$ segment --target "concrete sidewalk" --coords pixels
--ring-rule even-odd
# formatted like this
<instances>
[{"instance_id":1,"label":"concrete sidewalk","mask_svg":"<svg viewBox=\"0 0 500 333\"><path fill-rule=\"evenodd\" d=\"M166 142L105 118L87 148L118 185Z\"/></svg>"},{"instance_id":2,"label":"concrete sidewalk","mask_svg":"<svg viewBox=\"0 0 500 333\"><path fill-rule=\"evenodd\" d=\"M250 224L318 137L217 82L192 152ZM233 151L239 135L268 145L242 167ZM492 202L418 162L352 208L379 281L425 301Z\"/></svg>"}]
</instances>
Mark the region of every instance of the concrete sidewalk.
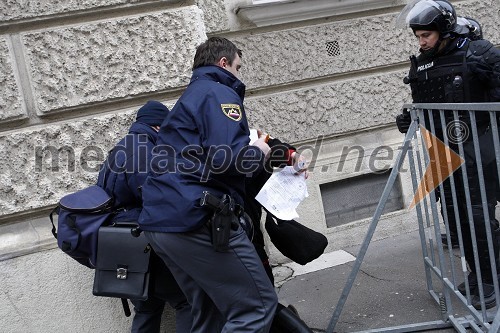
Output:
<instances>
[{"instance_id":1,"label":"concrete sidewalk","mask_svg":"<svg viewBox=\"0 0 500 333\"><path fill-rule=\"evenodd\" d=\"M335 328L336 333L356 332L440 320L441 316L440 309L427 291L425 274L418 231L413 231L406 234L377 241L371 243ZM358 255L359 245L324 255L312 263L298 269L293 265L275 267L279 288L278 295L281 303L295 305L302 319L316 332L325 332L327 328L354 263L354 257ZM329 267L317 270L314 266L308 269L329 254L331 258L323 261L333 262ZM454 328L433 329L431 332L455 332Z\"/></svg>"}]
</instances>

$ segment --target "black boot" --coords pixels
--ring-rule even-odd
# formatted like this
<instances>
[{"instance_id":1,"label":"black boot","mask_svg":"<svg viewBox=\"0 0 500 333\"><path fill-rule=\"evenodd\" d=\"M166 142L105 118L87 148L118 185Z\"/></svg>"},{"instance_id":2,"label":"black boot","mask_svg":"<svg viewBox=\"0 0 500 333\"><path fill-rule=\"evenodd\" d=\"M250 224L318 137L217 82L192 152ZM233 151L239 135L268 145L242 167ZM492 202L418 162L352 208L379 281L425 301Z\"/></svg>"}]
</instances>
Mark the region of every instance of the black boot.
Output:
<instances>
[{"instance_id":1,"label":"black boot","mask_svg":"<svg viewBox=\"0 0 500 333\"><path fill-rule=\"evenodd\" d=\"M450 231L450 239L452 248L458 248L459 246L458 236L454 233ZM444 247L448 247L448 245L447 234L441 234L441 237L442 243Z\"/></svg>"},{"instance_id":2,"label":"black boot","mask_svg":"<svg viewBox=\"0 0 500 333\"><path fill-rule=\"evenodd\" d=\"M279 303L271 326L270 333L313 333L313 331L292 311L288 308L283 306L283 305Z\"/></svg>"},{"instance_id":3,"label":"black boot","mask_svg":"<svg viewBox=\"0 0 500 333\"><path fill-rule=\"evenodd\" d=\"M483 283L484 301L486 309L488 309L492 308L496 306L496 297L494 289L494 285L492 284ZM476 293L472 298L471 303L472 306L476 309L481 309L481 300L479 294L479 288L477 288Z\"/></svg>"},{"instance_id":4,"label":"black boot","mask_svg":"<svg viewBox=\"0 0 500 333\"><path fill-rule=\"evenodd\" d=\"M470 293L471 295L475 295L477 290L478 283L477 278L477 276L475 272L470 272L468 275L467 279L469 284ZM466 294L466 282L461 282L463 283L459 284L457 288L461 294L465 296Z\"/></svg>"}]
</instances>

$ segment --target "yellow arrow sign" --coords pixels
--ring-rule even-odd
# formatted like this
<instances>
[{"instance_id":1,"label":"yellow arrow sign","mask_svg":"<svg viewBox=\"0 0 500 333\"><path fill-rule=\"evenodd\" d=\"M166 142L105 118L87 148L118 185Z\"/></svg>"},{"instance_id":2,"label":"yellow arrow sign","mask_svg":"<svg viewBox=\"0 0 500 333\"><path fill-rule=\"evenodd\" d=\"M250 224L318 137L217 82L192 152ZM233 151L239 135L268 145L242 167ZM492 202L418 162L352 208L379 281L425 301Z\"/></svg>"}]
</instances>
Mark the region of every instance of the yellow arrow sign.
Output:
<instances>
[{"instance_id":1,"label":"yellow arrow sign","mask_svg":"<svg viewBox=\"0 0 500 333\"><path fill-rule=\"evenodd\" d=\"M436 188L464 163L464 160L456 153L434 135L422 126L419 127L422 134L428 154L430 162L426 169L411 203L408 209L411 209L422 200L431 192Z\"/></svg>"}]
</instances>

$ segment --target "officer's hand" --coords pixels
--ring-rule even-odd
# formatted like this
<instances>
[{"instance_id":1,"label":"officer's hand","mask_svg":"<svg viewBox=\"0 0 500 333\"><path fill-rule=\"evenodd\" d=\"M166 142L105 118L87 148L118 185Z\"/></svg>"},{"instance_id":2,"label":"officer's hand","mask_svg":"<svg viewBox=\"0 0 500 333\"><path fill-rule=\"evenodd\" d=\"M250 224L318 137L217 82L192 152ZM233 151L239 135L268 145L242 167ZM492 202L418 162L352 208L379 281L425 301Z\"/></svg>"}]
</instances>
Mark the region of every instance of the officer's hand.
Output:
<instances>
[{"instance_id":1,"label":"officer's hand","mask_svg":"<svg viewBox=\"0 0 500 333\"><path fill-rule=\"evenodd\" d=\"M268 135L266 134L261 134L257 140L253 142L253 144L252 145L257 147L262 151L266 158L266 159L269 157L271 149L267 143L268 137Z\"/></svg>"},{"instance_id":2,"label":"officer's hand","mask_svg":"<svg viewBox=\"0 0 500 333\"><path fill-rule=\"evenodd\" d=\"M407 133L408 130L411 123L411 117L409 112L405 109L402 114L399 114L396 118L396 122L398 129L401 133Z\"/></svg>"}]
</instances>

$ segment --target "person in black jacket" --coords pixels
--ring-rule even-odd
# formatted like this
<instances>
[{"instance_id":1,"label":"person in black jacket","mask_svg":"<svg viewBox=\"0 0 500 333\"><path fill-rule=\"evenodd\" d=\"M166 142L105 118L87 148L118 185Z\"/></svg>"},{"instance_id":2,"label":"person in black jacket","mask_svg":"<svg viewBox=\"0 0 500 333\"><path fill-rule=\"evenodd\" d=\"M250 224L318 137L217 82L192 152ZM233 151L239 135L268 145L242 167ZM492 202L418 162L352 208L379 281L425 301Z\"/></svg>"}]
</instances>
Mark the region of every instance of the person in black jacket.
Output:
<instances>
[{"instance_id":1,"label":"person in black jacket","mask_svg":"<svg viewBox=\"0 0 500 333\"><path fill-rule=\"evenodd\" d=\"M250 178L246 178L246 194L244 198L245 213L247 214L253 226L252 242L263 265L270 280L274 283L274 278L268 255L265 248L264 235L260 223L262 216L263 207L255 198L264 185L271 176L273 172L274 168L281 168L287 166L295 166L300 173L304 172L307 179L307 170L305 158L296 151L296 148L275 138L270 137L258 131L258 136L268 137L267 143L271 149L269 157L262 171ZM299 333L308 333L312 331L300 318L295 308L290 305L286 307L279 302L271 327L270 333L287 333L291 331ZM298 167L299 162L304 163L304 166Z\"/></svg>"},{"instance_id":2,"label":"person in black jacket","mask_svg":"<svg viewBox=\"0 0 500 333\"><path fill-rule=\"evenodd\" d=\"M500 51L487 40L472 41L466 37L468 30L457 24L457 17L453 6L445 0L422 0L406 6L400 16L411 28L420 45L420 54L416 57L412 57L412 66L405 82L410 84L414 103L459 103L496 102L500 101ZM480 308L479 288L469 221L474 223L477 246L477 252L486 307L490 308L496 305L496 300L493 282L498 279L494 272L498 266L499 243L496 235L499 225L495 217L496 195L498 183L489 114L485 112L475 112L475 118L479 141L486 143L481 145L482 171L486 195L487 210L483 210L483 201L481 196L479 166L476 162L471 134L460 138L463 144L465 164L453 174L458 205L454 206L452 196L453 192L449 179L443 182L444 199L441 203L443 216L448 215L451 232L456 231L456 221L459 221L462 233L465 258L471 271L467 279L473 295L472 304L475 308ZM441 124L440 113L433 111L431 116L425 115L425 119L420 119L422 125L431 130L431 121L435 126L435 135L442 140L447 133L447 127L456 125L452 114L445 114L445 124ZM409 114L403 113L395 118L399 131L406 132L410 121ZM460 125L467 128L468 133L472 133L472 122L468 113L460 113ZM495 268L491 265L487 239L487 227L490 231L493 239L493 259ZM457 152L459 142L449 140L450 148ZM470 197L470 201L472 213L470 217L467 210L467 193ZM465 283L458 286L460 292L465 293ZM462 178L462 168L466 169L467 179ZM468 194L463 186L466 179L469 189ZM456 217L455 209L460 213Z\"/></svg>"},{"instance_id":3,"label":"person in black jacket","mask_svg":"<svg viewBox=\"0 0 500 333\"><path fill-rule=\"evenodd\" d=\"M269 137L267 142L271 149L270 156L261 172L246 179L246 194L244 198L245 210L255 227L252 241L271 281L274 283L274 279L268 256L265 250L264 236L260 227L260 223L262 215L262 206L255 198L264 185L271 176L273 172L273 168L281 168L285 166L290 166L298 163L299 159L304 159L296 152L296 148L275 138ZM307 167L297 171L307 172ZM267 136L259 131L259 135Z\"/></svg>"},{"instance_id":4,"label":"person in black jacket","mask_svg":"<svg viewBox=\"0 0 500 333\"><path fill-rule=\"evenodd\" d=\"M140 190L150 170L153 149L156 143L159 127L169 112L168 108L158 101L149 101L138 110L135 121L131 126L127 135L117 143L100 169L97 184L105 189L114 199L114 206L118 211L111 222L131 221L136 222L142 209L142 200ZM191 308L171 273L160 258L152 251L150 258L151 279L150 283L153 287L150 292L150 296L146 301L136 300L131 300L134 306L135 313L131 329L131 333L151 333L160 332L161 317L167 301L176 311L176 326L177 332L189 332L192 324ZM112 178L110 173L115 173Z\"/></svg>"}]
</instances>

